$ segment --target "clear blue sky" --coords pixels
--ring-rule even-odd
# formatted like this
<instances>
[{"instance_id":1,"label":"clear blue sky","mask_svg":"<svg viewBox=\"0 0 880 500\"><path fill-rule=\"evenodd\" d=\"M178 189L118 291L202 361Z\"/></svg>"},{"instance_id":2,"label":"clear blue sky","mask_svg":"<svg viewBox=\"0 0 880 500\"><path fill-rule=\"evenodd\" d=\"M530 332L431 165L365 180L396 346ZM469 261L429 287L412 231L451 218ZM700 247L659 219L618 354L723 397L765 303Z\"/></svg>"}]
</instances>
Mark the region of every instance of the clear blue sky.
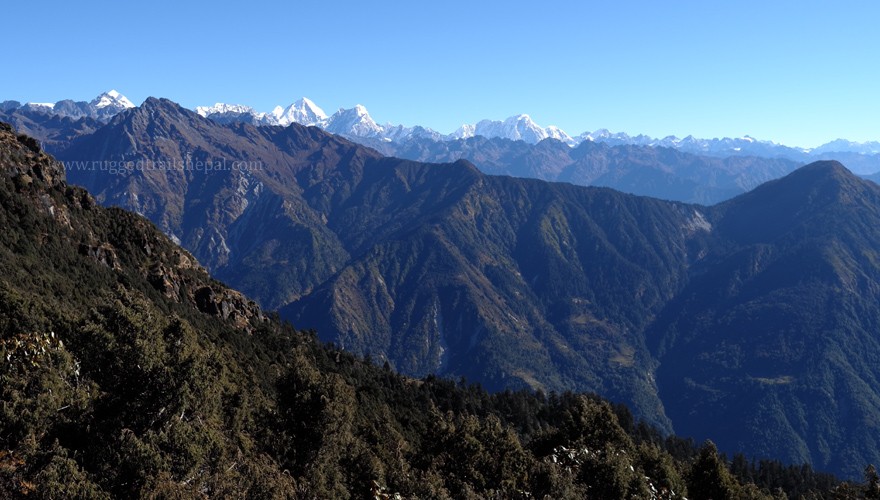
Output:
<instances>
[{"instance_id":1,"label":"clear blue sky","mask_svg":"<svg viewBox=\"0 0 880 500\"><path fill-rule=\"evenodd\" d=\"M449 133L463 123L527 112L541 125L558 125L572 135L599 128L645 134L711 137L748 135L808 148L839 137L860 141L880 139L880 1L567 1L531 2L478 0L351 2L310 1L192 2L186 0L134 2L29 0L4 4L2 31L8 52L0 84L0 99L42 102L69 98L85 100L114 87L138 104L149 96L167 97L188 107L223 102L247 104L264 111L306 95L328 112L363 103L377 121L427 126Z\"/></svg>"}]
</instances>

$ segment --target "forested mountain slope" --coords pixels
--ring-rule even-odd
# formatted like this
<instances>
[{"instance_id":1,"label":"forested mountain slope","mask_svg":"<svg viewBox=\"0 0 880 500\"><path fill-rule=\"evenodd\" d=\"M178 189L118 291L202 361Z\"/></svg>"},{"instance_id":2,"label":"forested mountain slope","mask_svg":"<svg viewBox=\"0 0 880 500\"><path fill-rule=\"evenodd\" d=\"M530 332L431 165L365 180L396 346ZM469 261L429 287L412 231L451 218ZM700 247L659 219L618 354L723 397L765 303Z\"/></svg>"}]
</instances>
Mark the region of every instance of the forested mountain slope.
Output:
<instances>
[{"instance_id":1,"label":"forested mountain slope","mask_svg":"<svg viewBox=\"0 0 880 500\"><path fill-rule=\"evenodd\" d=\"M405 378L329 348L265 315L242 295L211 279L193 258L141 217L121 210L101 208L86 191L67 185L61 165L40 151L37 142L0 124L0 403L0 496L66 498L192 497L315 498L383 497L398 493L408 497L507 497L698 498L717 495L769 498L770 488L787 487L792 494L810 491L830 493L836 484L832 477L774 463L737 470L741 477L763 475L760 485L738 483L710 443L697 452L685 440L665 439L644 425L635 426L628 412L591 396L504 393L492 396L481 390L431 378L422 381Z\"/></svg>"},{"instance_id":2,"label":"forested mountain slope","mask_svg":"<svg viewBox=\"0 0 880 500\"><path fill-rule=\"evenodd\" d=\"M183 244L216 275L302 327L316 327L323 339L412 375L465 376L494 390L505 388L593 391L630 405L635 413L664 429L718 440L724 449L809 462L856 477L867 462L880 462L871 438L858 438L875 415L874 344L877 231L875 185L859 179L832 161L813 164L723 204L707 207L626 195L612 190L483 175L469 163L429 164L391 158L313 128L215 124L166 100L149 99L142 107L122 112L92 135L75 140L65 154L71 179L92 189L101 203L118 204L146 215ZM95 168L78 170L76 161L134 165L116 174ZM137 168L150 164L212 165L212 170L193 168ZM797 362L800 371L769 373ZM742 398L764 393L757 402ZM231 168L239 160L248 168Z\"/></svg>"},{"instance_id":3,"label":"forested mountain slope","mask_svg":"<svg viewBox=\"0 0 880 500\"><path fill-rule=\"evenodd\" d=\"M715 438L723 449L745 448L760 454L771 452L788 461L809 461L817 466L854 476L861 472L861 462L877 460L878 443L874 431L880 415L880 397L877 390L880 366L873 362L880 354L877 334L880 323L880 262L877 251L880 246L880 186L857 178L837 162L818 162L710 210L718 241L701 264L693 268L690 283L666 308L646 334L660 364L657 376L661 397L677 429Z\"/></svg>"}]
</instances>

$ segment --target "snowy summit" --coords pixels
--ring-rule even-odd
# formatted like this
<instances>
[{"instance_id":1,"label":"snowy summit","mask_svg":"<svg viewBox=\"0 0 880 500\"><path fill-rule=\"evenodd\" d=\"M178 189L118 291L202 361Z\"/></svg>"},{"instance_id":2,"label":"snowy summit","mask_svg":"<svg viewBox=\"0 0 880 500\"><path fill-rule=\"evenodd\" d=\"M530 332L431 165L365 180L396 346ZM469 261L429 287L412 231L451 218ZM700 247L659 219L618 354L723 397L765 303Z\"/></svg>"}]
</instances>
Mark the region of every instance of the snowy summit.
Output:
<instances>
[{"instance_id":1,"label":"snowy summit","mask_svg":"<svg viewBox=\"0 0 880 500\"><path fill-rule=\"evenodd\" d=\"M102 109L110 107L121 110L122 109L134 108L135 106L129 99L115 90L110 90L110 91L103 93L89 103L90 105L96 109Z\"/></svg>"}]
</instances>

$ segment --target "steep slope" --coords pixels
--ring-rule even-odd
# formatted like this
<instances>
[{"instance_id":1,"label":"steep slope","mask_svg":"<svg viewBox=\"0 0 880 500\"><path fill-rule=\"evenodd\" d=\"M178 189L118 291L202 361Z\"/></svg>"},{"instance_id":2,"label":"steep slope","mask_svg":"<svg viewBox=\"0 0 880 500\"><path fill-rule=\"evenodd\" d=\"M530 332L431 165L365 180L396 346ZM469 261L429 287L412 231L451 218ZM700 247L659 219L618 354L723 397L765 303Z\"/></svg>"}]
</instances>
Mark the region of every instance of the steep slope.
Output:
<instances>
[{"instance_id":1,"label":"steep slope","mask_svg":"<svg viewBox=\"0 0 880 500\"><path fill-rule=\"evenodd\" d=\"M570 394L549 396L509 392L492 396L481 390L431 378L415 382L323 346L264 315L251 302L208 277L187 252L177 247L144 218L121 210L100 208L86 191L66 185L62 166L41 152L35 140L17 135L0 123L0 295L0 495L5 498L191 498L214 497L252 498L453 497L463 491L476 498L523 497L683 498L709 491L767 499L755 484L739 484L709 443L698 451L685 441L668 438L669 455L657 431L634 423L628 411L592 397ZM804 468L771 463L776 478L759 484L769 489L798 477L801 482L788 493L830 493L837 481ZM764 466L741 469L740 474L760 475Z\"/></svg>"},{"instance_id":2,"label":"steep slope","mask_svg":"<svg viewBox=\"0 0 880 500\"><path fill-rule=\"evenodd\" d=\"M123 113L93 135L82 138L63 153L71 180L90 189L101 203L121 206L145 215L192 252L221 279L234 283L267 307L277 308L324 280L347 260L348 255L335 234L324 225L325 215L306 204L301 195L328 170L343 162L350 175L357 176L364 162L379 155L322 132L298 126L279 128L234 124L226 128L183 109L169 101L150 98L138 109Z\"/></svg>"},{"instance_id":3,"label":"steep slope","mask_svg":"<svg viewBox=\"0 0 880 500\"><path fill-rule=\"evenodd\" d=\"M715 208L710 213L718 243L695 271L690 284L666 308L648 334L660 363L657 378L661 396L677 430L700 437L712 436L722 449L745 449L757 454L774 452L785 461L804 461L854 477L861 473L863 463L880 461L875 430L880 408L880 369L872 360L880 358L877 328L880 323L880 260L877 253L880 243L880 187L858 179L837 162L818 162Z\"/></svg>"},{"instance_id":4,"label":"steep slope","mask_svg":"<svg viewBox=\"0 0 880 500\"><path fill-rule=\"evenodd\" d=\"M313 128L215 124L166 101L148 100L141 108L125 112L92 136L75 141L69 157L124 161L256 162L261 168L202 171L196 169L128 171L123 175L71 170L71 175L98 190L100 200L137 209L177 236L212 270L302 327L317 327L322 338L411 374L464 375L495 390L506 387L592 390L631 404L637 415L668 429L718 440L724 450L805 460L852 474L874 455L871 439L851 440L860 434L849 420L853 405L867 418L874 414L871 388L873 350L853 351L853 338L869 347L877 308L872 306L874 229L872 186L835 167L823 178L827 165L811 166L732 201L711 208L630 196L603 189L485 176L468 163L427 164L389 158ZM768 373L785 365L787 355L810 367L829 359L824 380L837 380L844 371L834 353L857 368L840 380L852 397L840 410L814 412L808 391L781 396L779 391L811 386L818 372ZM671 150L651 150L645 161L662 163ZM580 150L586 155L616 154L603 147ZM755 401L748 399L752 385L768 395ZM821 328L840 330L834 337L820 337Z\"/></svg>"},{"instance_id":5,"label":"steep slope","mask_svg":"<svg viewBox=\"0 0 880 500\"><path fill-rule=\"evenodd\" d=\"M326 130L331 133L357 137L371 138L380 136L384 129L374 121L364 106L358 105L350 109L340 109L327 119Z\"/></svg>"},{"instance_id":6,"label":"steep slope","mask_svg":"<svg viewBox=\"0 0 880 500\"><path fill-rule=\"evenodd\" d=\"M81 189L66 185L64 167L42 152L36 140L23 135L17 137L9 125L3 123L1 129L4 148L0 151L6 192L4 222L10 229L5 236L7 257L14 260L9 252L18 248L39 253L51 238L53 247L71 261L90 260L100 268L121 273L119 279L147 280L170 300L208 311L214 307L213 300L223 301L224 318L247 330L255 328L264 317L255 303L247 301L238 293L221 289L189 253L176 246L146 220L125 212L100 209L92 197ZM7 267L3 274L6 285L30 281L27 266L19 269ZM65 244L71 247L67 253L59 249ZM79 298L85 302L89 300L85 293ZM18 227L33 223L36 227ZM29 228L34 234L25 234Z\"/></svg>"},{"instance_id":7,"label":"steep slope","mask_svg":"<svg viewBox=\"0 0 880 500\"><path fill-rule=\"evenodd\" d=\"M630 197L608 190L588 190L571 186L482 176L462 163L445 168L444 174L461 170L467 180L438 198L446 202L439 210L421 210L421 216L384 237L376 238L327 283L280 312L299 325L314 325L343 347L390 359L395 366L408 373L464 375L493 389L522 386L551 390L580 386L633 404L638 414L668 426L652 382L652 364L639 333L681 284L690 256L698 255L702 244L699 212L692 207ZM415 192L418 185L410 179L434 168L413 163L399 175ZM361 184L358 189L370 193L384 189L382 183ZM370 195L370 210L388 211ZM362 221L348 219L342 227L360 227ZM398 219L407 219L397 208Z\"/></svg>"},{"instance_id":8,"label":"steep slope","mask_svg":"<svg viewBox=\"0 0 880 500\"><path fill-rule=\"evenodd\" d=\"M284 306L282 315L355 352L372 354L406 373L465 375L494 389L509 387L593 390L633 404L637 414L669 428L651 378L652 362L638 333L681 285L701 237L699 208L631 197L607 191L484 176L467 163L428 164L388 158L310 127L220 126L166 101L148 99L141 108L122 114L94 135L77 142L64 154L69 166L97 156L112 161L230 163L236 157L259 163L259 169L214 171L147 169L114 176L98 170L70 171L71 179L90 187L103 203L116 203L144 214L175 236L217 275L272 308Z\"/></svg>"},{"instance_id":9,"label":"steep slope","mask_svg":"<svg viewBox=\"0 0 880 500\"><path fill-rule=\"evenodd\" d=\"M310 100L303 97L285 108L276 107L272 114L278 125L288 125L292 123L296 123L307 126L319 126L324 124L329 119L323 110Z\"/></svg>"},{"instance_id":10,"label":"steep slope","mask_svg":"<svg viewBox=\"0 0 880 500\"><path fill-rule=\"evenodd\" d=\"M191 494L207 486L221 489L223 484L289 484L277 466L264 460L260 451L246 445L256 428L234 424L254 419L268 404L264 389L271 381L246 369L263 347L228 350L233 345L247 345L250 334L266 329L266 319L254 303L211 279L187 252L176 246L144 218L117 209L102 209L84 190L66 185L62 166L40 151L35 139L15 135L7 124L0 124L0 341L0 464L0 496L8 498L27 496L95 498L130 497L143 488Z\"/></svg>"},{"instance_id":11,"label":"steep slope","mask_svg":"<svg viewBox=\"0 0 880 500\"><path fill-rule=\"evenodd\" d=\"M669 428L652 380L652 363L639 334L658 310L683 285L689 260L700 253L700 208L622 195L610 191L483 176L470 163L426 164L388 158L310 127L253 127L242 124L221 126L165 101L149 99L141 108L124 113L94 135L77 142L64 155L70 166L96 156L110 161L231 163L237 157L260 165L252 170L136 169L114 176L100 170L70 171L71 179L92 189L103 203L117 203L146 215L183 243L213 272L271 308L283 307L282 314L304 327L317 327L322 336L358 353L370 353L406 373L465 375L494 389L509 387L593 390L634 405L637 414Z\"/></svg>"}]
</instances>

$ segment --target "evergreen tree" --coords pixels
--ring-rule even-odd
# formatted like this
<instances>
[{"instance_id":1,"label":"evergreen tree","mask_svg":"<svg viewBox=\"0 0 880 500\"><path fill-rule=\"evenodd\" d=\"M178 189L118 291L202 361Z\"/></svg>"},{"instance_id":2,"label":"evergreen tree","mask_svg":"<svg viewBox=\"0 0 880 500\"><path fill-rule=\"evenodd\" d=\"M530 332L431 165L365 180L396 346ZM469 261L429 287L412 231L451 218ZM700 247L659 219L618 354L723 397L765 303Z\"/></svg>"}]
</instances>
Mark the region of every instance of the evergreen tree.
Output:
<instances>
[{"instance_id":1,"label":"evergreen tree","mask_svg":"<svg viewBox=\"0 0 880 500\"><path fill-rule=\"evenodd\" d=\"M736 498L737 492L736 483L723 461L719 456L715 444L711 441L706 441L702 447L696 460L693 464L687 478L689 497L698 500L732 500Z\"/></svg>"},{"instance_id":2,"label":"evergreen tree","mask_svg":"<svg viewBox=\"0 0 880 500\"><path fill-rule=\"evenodd\" d=\"M865 475L866 487L865 498L870 499L880 499L880 478L873 464L869 464L865 470Z\"/></svg>"}]
</instances>

